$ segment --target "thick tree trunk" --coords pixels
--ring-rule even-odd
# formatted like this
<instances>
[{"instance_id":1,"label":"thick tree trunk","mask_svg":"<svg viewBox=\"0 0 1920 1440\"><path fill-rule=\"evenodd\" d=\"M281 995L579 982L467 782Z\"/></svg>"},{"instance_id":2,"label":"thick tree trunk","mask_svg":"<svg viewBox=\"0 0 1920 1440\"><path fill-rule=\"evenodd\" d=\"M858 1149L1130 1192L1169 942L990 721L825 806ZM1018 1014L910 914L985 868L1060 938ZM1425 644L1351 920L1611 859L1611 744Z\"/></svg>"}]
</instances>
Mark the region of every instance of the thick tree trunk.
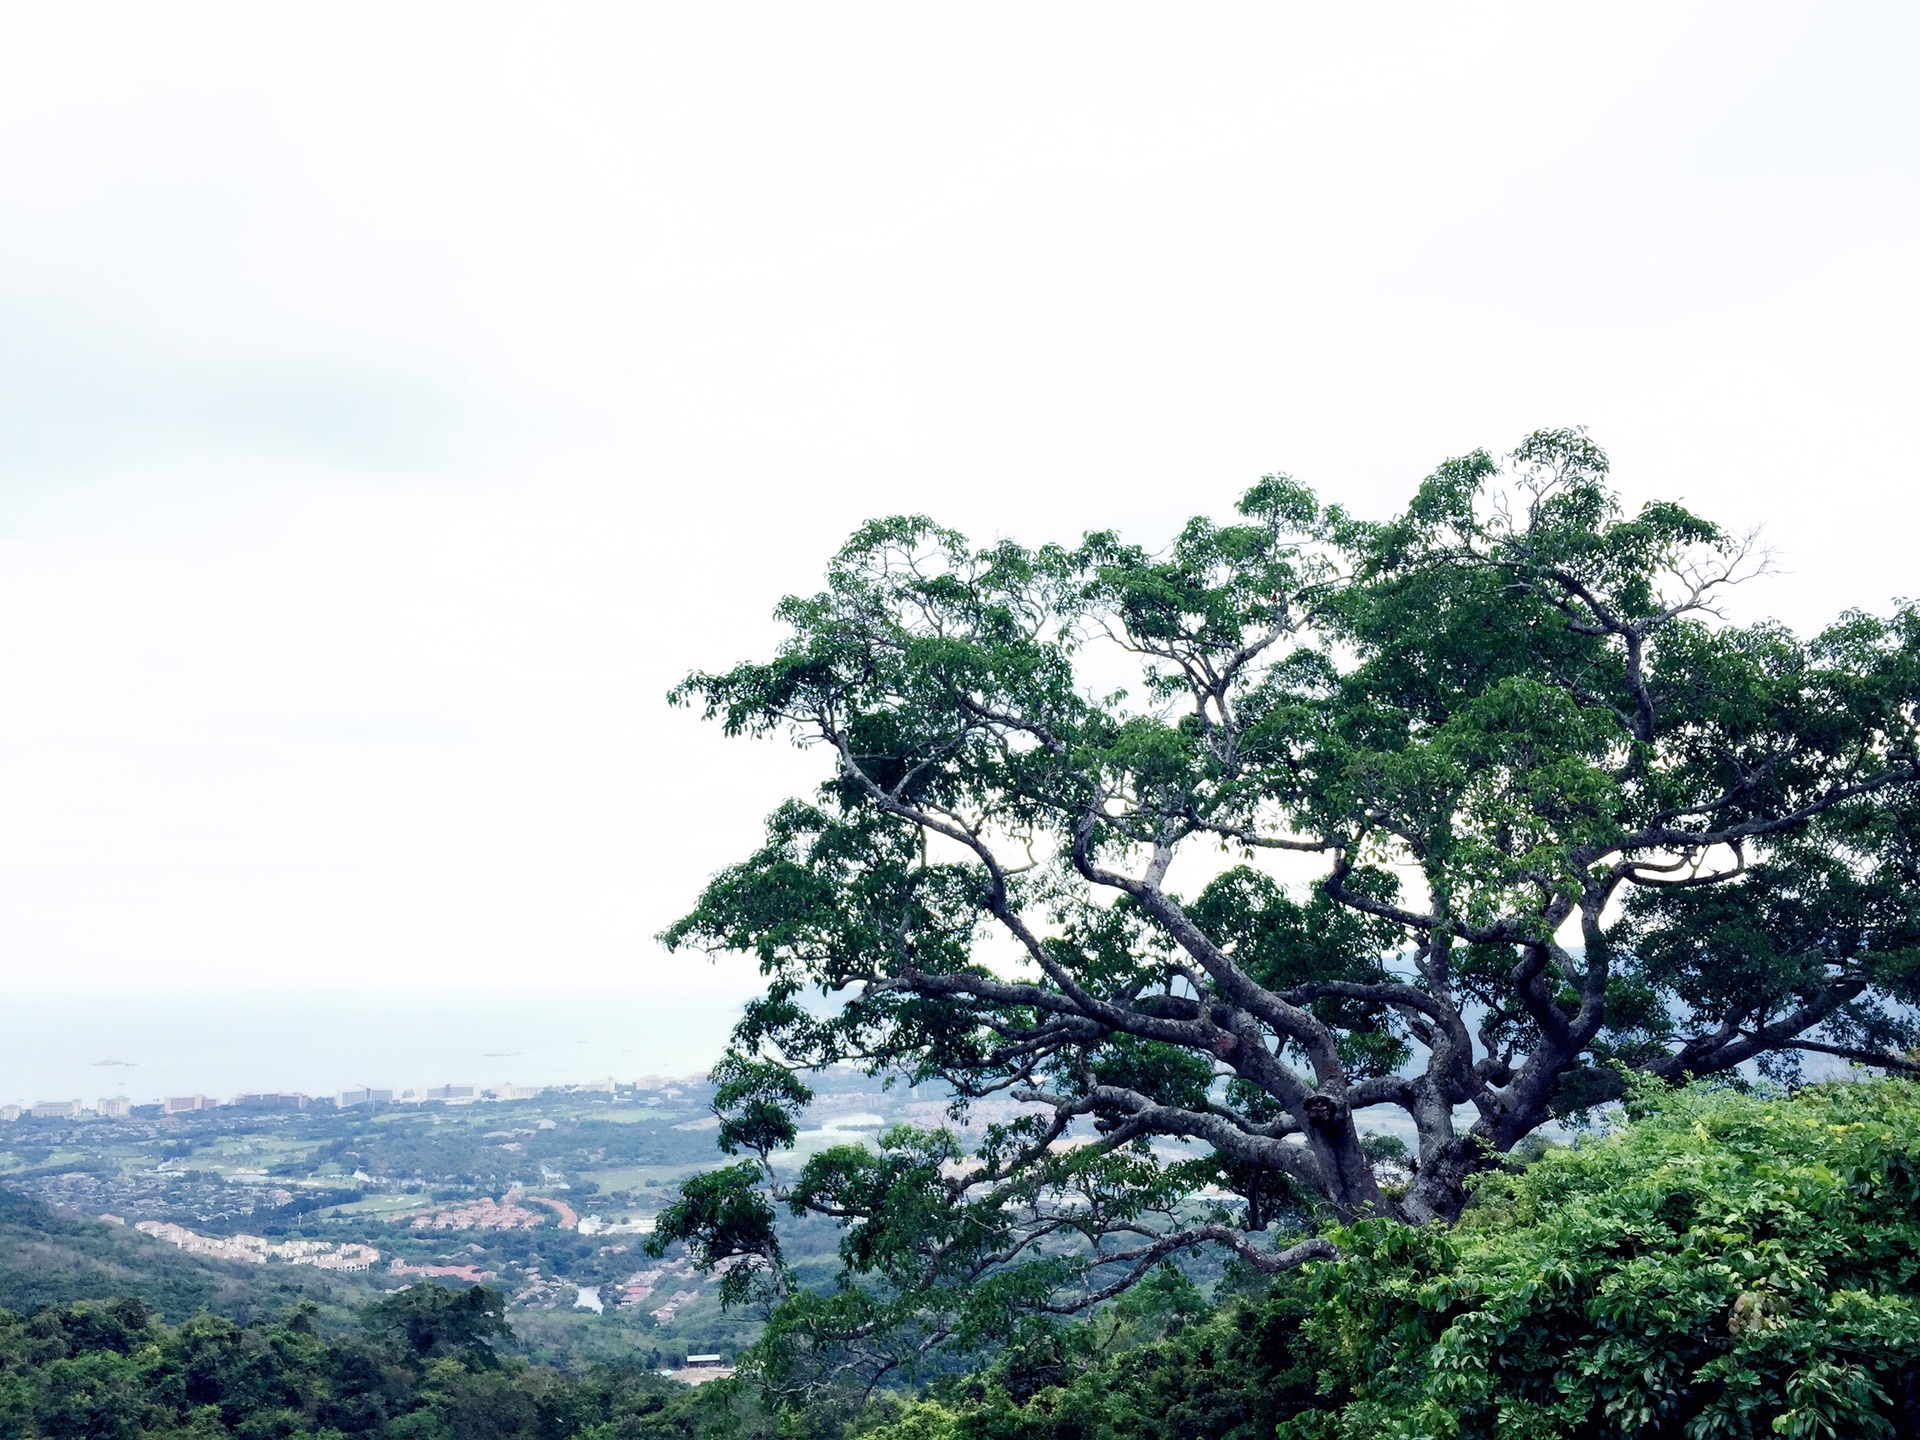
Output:
<instances>
[{"instance_id":1,"label":"thick tree trunk","mask_svg":"<svg viewBox=\"0 0 1920 1440\"><path fill-rule=\"evenodd\" d=\"M1484 1166L1484 1148L1471 1137L1455 1136L1437 1145L1423 1148L1418 1171L1401 1204L1402 1216L1411 1224L1450 1223L1458 1218L1466 1199L1466 1181Z\"/></svg>"},{"instance_id":2,"label":"thick tree trunk","mask_svg":"<svg viewBox=\"0 0 1920 1440\"><path fill-rule=\"evenodd\" d=\"M1303 1117L1307 1142L1320 1167L1326 1189L1326 1198L1344 1221L1393 1213L1380 1191L1370 1160L1365 1154L1351 1108L1344 1102L1322 1092L1308 1098Z\"/></svg>"}]
</instances>

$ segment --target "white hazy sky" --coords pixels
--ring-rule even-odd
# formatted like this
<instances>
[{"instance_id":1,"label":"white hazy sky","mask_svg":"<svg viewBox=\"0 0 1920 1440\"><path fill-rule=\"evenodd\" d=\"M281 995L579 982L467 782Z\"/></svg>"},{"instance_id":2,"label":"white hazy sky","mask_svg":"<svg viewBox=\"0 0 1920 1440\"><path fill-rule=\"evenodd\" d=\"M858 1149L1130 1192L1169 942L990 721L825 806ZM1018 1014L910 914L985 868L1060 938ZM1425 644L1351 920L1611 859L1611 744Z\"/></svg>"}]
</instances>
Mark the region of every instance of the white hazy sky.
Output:
<instances>
[{"instance_id":1,"label":"white hazy sky","mask_svg":"<svg viewBox=\"0 0 1920 1440\"><path fill-rule=\"evenodd\" d=\"M1150 541L1278 468L1365 512L1385 513L1443 456L1578 422L1609 448L1628 496L1677 495L1733 525L1764 524L1785 571L1739 601L1801 627L1914 590L1915 423L1920 386L1920 9L1910 4L1225 5L13 4L0 6L0 965L16 986L471 987L736 987L739 977L663 957L650 940L815 765L779 748L725 741L662 698L683 672L764 652L778 595L811 585L843 533L871 513L925 509L979 537L1065 538L1110 523Z\"/></svg>"}]
</instances>

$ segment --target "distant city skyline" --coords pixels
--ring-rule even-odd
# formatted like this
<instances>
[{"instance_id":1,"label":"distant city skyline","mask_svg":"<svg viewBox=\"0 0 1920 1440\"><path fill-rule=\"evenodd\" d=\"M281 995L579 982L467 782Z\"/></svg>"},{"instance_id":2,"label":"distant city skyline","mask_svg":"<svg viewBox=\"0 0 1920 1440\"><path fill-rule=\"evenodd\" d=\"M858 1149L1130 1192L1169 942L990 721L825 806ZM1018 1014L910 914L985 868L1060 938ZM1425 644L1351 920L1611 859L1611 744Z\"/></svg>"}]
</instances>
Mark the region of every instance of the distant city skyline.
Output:
<instances>
[{"instance_id":1,"label":"distant city skyline","mask_svg":"<svg viewBox=\"0 0 1920 1440\"><path fill-rule=\"evenodd\" d=\"M89 1101L80 1099L38 1100L29 1105L14 1103L0 1104L0 1122L31 1119L126 1118L136 1109L155 1110L163 1116L219 1110L303 1112L318 1106L346 1110L358 1107L411 1107L434 1103L462 1105L530 1100L555 1092L616 1095L622 1090L674 1098L706 1079L703 1073L680 1077L646 1074L624 1082L615 1077L549 1085L449 1083L437 1086L393 1088L351 1087L330 1094L309 1095L302 1092L242 1093L226 1098L199 1093L137 1100L123 1095Z\"/></svg>"}]
</instances>

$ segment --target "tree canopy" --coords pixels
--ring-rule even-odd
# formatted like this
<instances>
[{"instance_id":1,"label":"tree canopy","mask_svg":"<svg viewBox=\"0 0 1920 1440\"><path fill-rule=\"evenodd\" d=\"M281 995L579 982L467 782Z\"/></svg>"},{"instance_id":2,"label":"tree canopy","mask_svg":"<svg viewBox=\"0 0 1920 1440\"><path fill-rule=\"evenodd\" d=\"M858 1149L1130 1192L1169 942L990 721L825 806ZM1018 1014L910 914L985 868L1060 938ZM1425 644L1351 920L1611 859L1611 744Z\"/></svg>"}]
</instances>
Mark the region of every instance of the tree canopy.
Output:
<instances>
[{"instance_id":1,"label":"tree canopy","mask_svg":"<svg viewBox=\"0 0 1920 1440\"><path fill-rule=\"evenodd\" d=\"M779 604L787 636L772 659L691 677L673 693L740 736L784 735L825 755L819 792L776 809L761 850L716 876L666 943L756 956L766 979L718 1072L722 1147L745 1158L689 1187L662 1227L710 1259L758 1257L729 1275L736 1294L780 1273L775 1205L846 1221L843 1288L789 1303L849 1347L878 1372L947 1339L1114 1296L1172 1255L1216 1245L1266 1272L1332 1252L1302 1221L1453 1221L1471 1181L1545 1125L1617 1097L1633 1074L1673 1081L1754 1068L1785 1078L1808 1052L1910 1072L1920 965L1920 610L1846 614L1815 638L1723 617L1720 597L1767 567L1757 546L1670 502L1625 509L1584 431L1545 431L1500 459L1482 451L1444 463L1392 520L1364 521L1280 475L1249 489L1230 524L1196 517L1161 551L1097 530L1073 545L974 544L920 516L869 522L830 563L824 590ZM788 1164L810 1068L844 1061L950 1089L956 1108L1015 1101L968 1151L952 1129L906 1130ZM1414 1137L1406 1167L1384 1171L1376 1131Z\"/></svg>"},{"instance_id":2,"label":"tree canopy","mask_svg":"<svg viewBox=\"0 0 1920 1440\"><path fill-rule=\"evenodd\" d=\"M496 1353L493 1342L512 1338L501 1316L506 1296L485 1286L459 1292L425 1282L363 1311L358 1332L338 1332L310 1302L244 1326L204 1313L170 1327L135 1297L46 1307L22 1317L0 1309L0 1434L11 1440L292 1440L653 1440L773 1440L773 1425L751 1396L695 1392L632 1363L596 1366L572 1375Z\"/></svg>"}]
</instances>

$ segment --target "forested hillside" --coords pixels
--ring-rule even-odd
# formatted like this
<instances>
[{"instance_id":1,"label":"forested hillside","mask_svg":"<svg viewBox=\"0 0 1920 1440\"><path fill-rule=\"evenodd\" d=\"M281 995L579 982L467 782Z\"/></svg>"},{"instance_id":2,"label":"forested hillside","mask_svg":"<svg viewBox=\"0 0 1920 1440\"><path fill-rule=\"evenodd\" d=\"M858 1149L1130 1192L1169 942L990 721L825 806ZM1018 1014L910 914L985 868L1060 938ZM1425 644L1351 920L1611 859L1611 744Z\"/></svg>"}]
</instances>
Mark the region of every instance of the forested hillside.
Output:
<instances>
[{"instance_id":1,"label":"forested hillside","mask_svg":"<svg viewBox=\"0 0 1920 1440\"><path fill-rule=\"evenodd\" d=\"M302 1268L266 1268L190 1257L125 1228L59 1211L0 1186L0 1309L21 1314L78 1301L136 1298L163 1319L179 1322L205 1311L242 1321L285 1310L301 1300L364 1300L378 1294L369 1284Z\"/></svg>"},{"instance_id":2,"label":"forested hillside","mask_svg":"<svg viewBox=\"0 0 1920 1440\"><path fill-rule=\"evenodd\" d=\"M502 1295L484 1287L460 1290L424 1283L367 1308L358 1332L323 1335L308 1308L298 1308L278 1321L241 1325L204 1315L176 1328L157 1323L143 1304L132 1300L53 1307L25 1319L0 1315L0 1435L118 1440L228 1436L397 1437L481 1440L488 1436L600 1437L695 1433L739 1433L727 1418L733 1398L719 1392L704 1404L687 1388L632 1367L601 1369L581 1379L500 1359L492 1345L506 1333Z\"/></svg>"},{"instance_id":3,"label":"forested hillside","mask_svg":"<svg viewBox=\"0 0 1920 1440\"><path fill-rule=\"evenodd\" d=\"M0 1436L141 1440L215 1436L481 1440L497 1436L797 1440L1462 1440L1765 1437L1920 1437L1920 1084L1891 1080L1758 1095L1729 1088L1634 1091L1621 1127L1488 1174L1452 1230L1370 1220L1328 1231L1340 1257L1271 1279L1235 1268L1208 1294L1169 1267L1084 1320L1031 1319L1014 1333L977 1337L975 1370L894 1374L872 1390L840 1383L791 1332L774 1331L734 1377L692 1390L628 1364L565 1373L514 1358L503 1297L487 1287L416 1286L371 1305L345 1330L305 1305L244 1325L208 1314L170 1327L137 1300L66 1303L0 1319Z\"/></svg>"}]
</instances>

